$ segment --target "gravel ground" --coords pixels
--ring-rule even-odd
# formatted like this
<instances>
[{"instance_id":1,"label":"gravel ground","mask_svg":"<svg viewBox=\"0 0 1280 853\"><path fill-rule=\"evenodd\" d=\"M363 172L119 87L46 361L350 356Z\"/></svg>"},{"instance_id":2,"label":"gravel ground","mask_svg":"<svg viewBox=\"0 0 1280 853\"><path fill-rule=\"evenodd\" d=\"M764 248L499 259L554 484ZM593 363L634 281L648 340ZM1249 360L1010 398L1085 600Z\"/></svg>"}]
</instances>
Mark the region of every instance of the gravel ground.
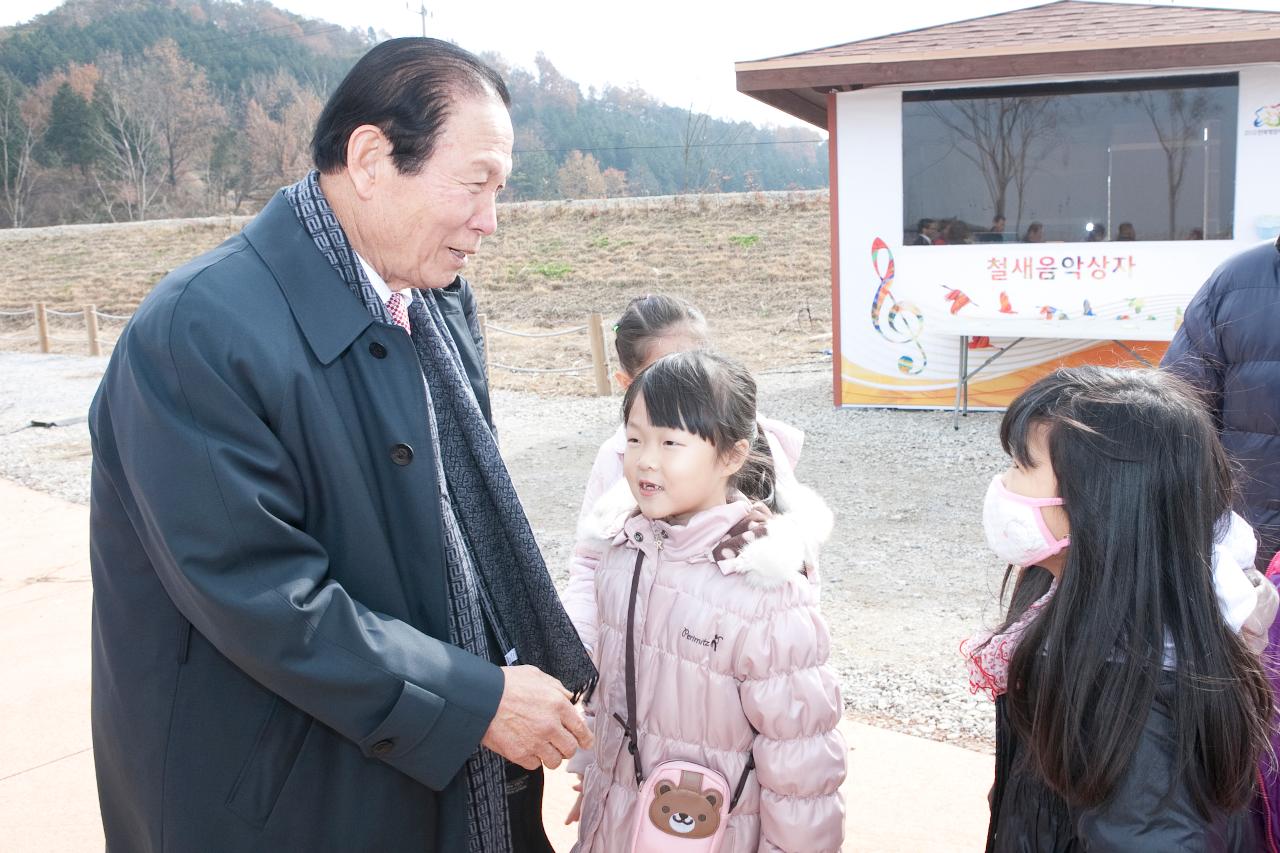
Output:
<instances>
[{"instance_id":1,"label":"gravel ground","mask_svg":"<svg viewBox=\"0 0 1280 853\"><path fill-rule=\"evenodd\" d=\"M836 528L823 556L824 608L834 639L832 664L840 674L849 715L874 725L990 751L993 714L989 702L969 694L957 645L977 624L994 622L1001 570L982 542L980 504L989 478L1005 464L996 436L998 414L973 414L954 432L949 412L832 409L829 371L825 368L760 376L762 412L801 427L808 434L798 474L821 493L836 513ZM544 396L501 390L493 399L504 453L555 578L563 582L582 489L598 444L615 428L619 400ZM85 423L47 429L27 427L28 421L84 416L106 362L102 358L0 353L0 476L75 502L87 504L90 460L89 436Z\"/></svg>"}]
</instances>

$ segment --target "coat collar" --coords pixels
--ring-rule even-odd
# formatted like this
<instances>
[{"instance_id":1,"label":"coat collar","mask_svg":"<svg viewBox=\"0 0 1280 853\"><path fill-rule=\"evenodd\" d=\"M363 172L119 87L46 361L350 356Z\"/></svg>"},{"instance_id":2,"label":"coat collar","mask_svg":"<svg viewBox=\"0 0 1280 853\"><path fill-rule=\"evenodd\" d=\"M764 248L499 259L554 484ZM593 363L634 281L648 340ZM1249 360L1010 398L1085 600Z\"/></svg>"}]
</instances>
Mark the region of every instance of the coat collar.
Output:
<instances>
[{"instance_id":1,"label":"coat collar","mask_svg":"<svg viewBox=\"0 0 1280 853\"><path fill-rule=\"evenodd\" d=\"M763 588L778 586L803 579L816 584L819 546L829 538L833 522L832 512L816 494L789 475L780 478L777 487L779 514L772 514L742 498L693 516L685 526L649 520L640 515L624 478L613 485L579 523L578 541L638 548L651 557L660 538L665 558L692 562L702 560L714 562L724 574L741 574L749 584ZM746 518L751 522L747 532L734 535L733 528Z\"/></svg>"},{"instance_id":2,"label":"coat collar","mask_svg":"<svg viewBox=\"0 0 1280 853\"><path fill-rule=\"evenodd\" d=\"M744 498L694 514L685 524L673 524L660 520L649 520L636 511L627 518L614 541L618 544L627 539L648 553L661 541L664 554L667 559L693 562L713 559L712 550L724 537L729 529L747 515L751 506Z\"/></svg>"},{"instance_id":3,"label":"coat collar","mask_svg":"<svg viewBox=\"0 0 1280 853\"><path fill-rule=\"evenodd\" d=\"M279 285L302 332L317 359L325 366L335 360L374 322L373 317L353 295L308 234L281 190L244 229L245 238L267 265Z\"/></svg>"}]
</instances>

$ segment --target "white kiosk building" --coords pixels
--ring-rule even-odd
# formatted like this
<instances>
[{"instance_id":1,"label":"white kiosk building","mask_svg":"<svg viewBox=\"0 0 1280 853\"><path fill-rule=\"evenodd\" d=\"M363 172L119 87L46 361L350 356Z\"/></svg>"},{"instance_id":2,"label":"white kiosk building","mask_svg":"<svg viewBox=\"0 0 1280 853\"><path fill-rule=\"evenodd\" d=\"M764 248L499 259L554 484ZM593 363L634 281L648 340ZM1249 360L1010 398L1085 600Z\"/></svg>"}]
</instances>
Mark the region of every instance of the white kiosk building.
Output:
<instances>
[{"instance_id":1,"label":"white kiosk building","mask_svg":"<svg viewBox=\"0 0 1280 853\"><path fill-rule=\"evenodd\" d=\"M1186 303L1219 263L1244 248L1280 235L1280 13L1069 1L736 65L738 90L829 131L835 405L1002 407L1027 384L1060 364L1156 362L1179 324Z\"/></svg>"}]
</instances>

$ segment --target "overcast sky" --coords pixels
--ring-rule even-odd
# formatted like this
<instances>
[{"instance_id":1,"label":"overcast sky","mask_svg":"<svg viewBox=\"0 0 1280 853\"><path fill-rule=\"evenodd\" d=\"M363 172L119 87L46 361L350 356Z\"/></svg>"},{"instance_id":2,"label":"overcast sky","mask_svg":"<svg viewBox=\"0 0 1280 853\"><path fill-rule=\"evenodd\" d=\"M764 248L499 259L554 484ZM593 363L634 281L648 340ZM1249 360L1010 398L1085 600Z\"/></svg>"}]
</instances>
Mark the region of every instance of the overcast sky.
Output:
<instances>
[{"instance_id":1,"label":"overcast sky","mask_svg":"<svg viewBox=\"0 0 1280 853\"><path fill-rule=\"evenodd\" d=\"M623 3L580 0L449 0L423 0L428 10L427 32L475 51L496 51L516 65L532 68L535 55L541 50L563 74L584 86L637 85L669 104L735 120L791 125L801 122L735 91L734 63L793 52L1039 4L1025 0L922 0L836 4L829 0L790 0L781 3L758 0L663 0ZM361 29L371 26L394 36L422 34L417 0L277 0L274 4L299 14ZM61 0L4 0L0 5L0 25L15 24L59 6ZM1280 0L1235 3L1179 2L1168 5L1280 10Z\"/></svg>"}]
</instances>

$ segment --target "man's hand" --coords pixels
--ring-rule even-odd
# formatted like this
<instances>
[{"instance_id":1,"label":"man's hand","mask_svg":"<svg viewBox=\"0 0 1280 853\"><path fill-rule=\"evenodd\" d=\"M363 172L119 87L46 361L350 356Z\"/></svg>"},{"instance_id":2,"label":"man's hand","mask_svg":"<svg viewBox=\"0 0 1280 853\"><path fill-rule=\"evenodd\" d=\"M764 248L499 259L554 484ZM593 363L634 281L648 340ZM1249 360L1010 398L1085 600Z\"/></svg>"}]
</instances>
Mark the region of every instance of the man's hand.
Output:
<instances>
[{"instance_id":1,"label":"man's hand","mask_svg":"<svg viewBox=\"0 0 1280 853\"><path fill-rule=\"evenodd\" d=\"M563 759L571 757L579 746L587 750L592 744L592 737L581 715L570 703L570 693L555 679L533 666L502 667L505 683L499 706L481 744L526 769L533 770L542 765L555 770Z\"/></svg>"}]
</instances>

